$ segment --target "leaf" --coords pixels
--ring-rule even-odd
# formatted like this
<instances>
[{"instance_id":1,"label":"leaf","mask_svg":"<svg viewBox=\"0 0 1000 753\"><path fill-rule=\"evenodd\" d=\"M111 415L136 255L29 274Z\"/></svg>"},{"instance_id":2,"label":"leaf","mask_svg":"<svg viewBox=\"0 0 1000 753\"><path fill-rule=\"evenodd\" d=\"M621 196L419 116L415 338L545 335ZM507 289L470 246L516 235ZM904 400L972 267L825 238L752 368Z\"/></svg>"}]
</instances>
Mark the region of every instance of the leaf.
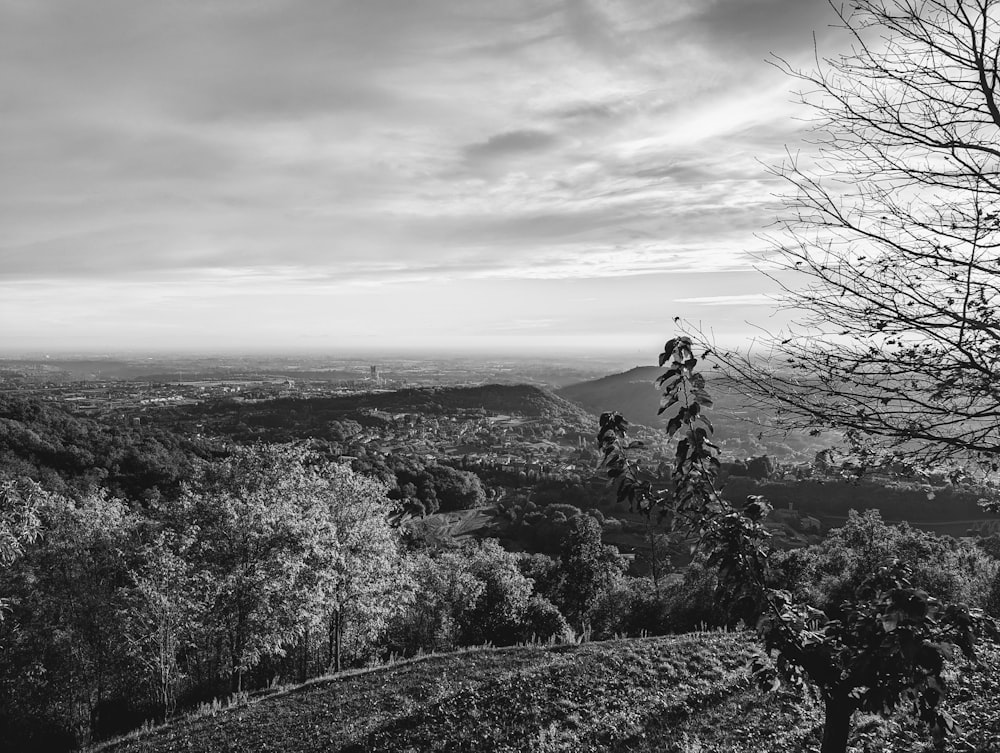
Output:
<instances>
[{"instance_id":1,"label":"leaf","mask_svg":"<svg viewBox=\"0 0 1000 753\"><path fill-rule=\"evenodd\" d=\"M661 414L671 406L680 400L676 393L672 395L666 395L661 399L659 408L657 412L657 416Z\"/></svg>"},{"instance_id":2,"label":"leaf","mask_svg":"<svg viewBox=\"0 0 1000 753\"><path fill-rule=\"evenodd\" d=\"M680 428L683 422L679 415L670 419L667 425L666 430L668 437L672 437Z\"/></svg>"},{"instance_id":3,"label":"leaf","mask_svg":"<svg viewBox=\"0 0 1000 753\"><path fill-rule=\"evenodd\" d=\"M665 343L663 352L659 355L659 366L662 366L672 355L678 338L672 338Z\"/></svg>"},{"instance_id":4,"label":"leaf","mask_svg":"<svg viewBox=\"0 0 1000 753\"><path fill-rule=\"evenodd\" d=\"M675 377L679 377L680 373L676 368L671 368L663 374L656 379L654 383L658 388L664 385L664 383L671 379Z\"/></svg>"}]
</instances>

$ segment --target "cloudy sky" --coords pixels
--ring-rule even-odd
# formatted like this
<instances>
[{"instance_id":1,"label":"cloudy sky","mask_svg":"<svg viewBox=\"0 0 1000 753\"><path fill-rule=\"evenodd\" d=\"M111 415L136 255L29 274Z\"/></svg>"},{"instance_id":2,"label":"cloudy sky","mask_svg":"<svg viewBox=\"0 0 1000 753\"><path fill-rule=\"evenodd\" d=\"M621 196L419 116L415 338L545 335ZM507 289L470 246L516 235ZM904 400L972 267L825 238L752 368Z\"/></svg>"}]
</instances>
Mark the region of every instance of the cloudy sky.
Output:
<instances>
[{"instance_id":1,"label":"cloudy sky","mask_svg":"<svg viewBox=\"0 0 1000 753\"><path fill-rule=\"evenodd\" d=\"M774 185L759 161L773 162L802 139L790 81L765 62L770 52L808 63L815 33L826 43L832 16L825 0L12 0L0 4L0 351L437 349L501 351L655 351L677 315L702 322L724 338L738 338L772 322L766 280L752 268L756 237L773 217Z\"/></svg>"}]
</instances>

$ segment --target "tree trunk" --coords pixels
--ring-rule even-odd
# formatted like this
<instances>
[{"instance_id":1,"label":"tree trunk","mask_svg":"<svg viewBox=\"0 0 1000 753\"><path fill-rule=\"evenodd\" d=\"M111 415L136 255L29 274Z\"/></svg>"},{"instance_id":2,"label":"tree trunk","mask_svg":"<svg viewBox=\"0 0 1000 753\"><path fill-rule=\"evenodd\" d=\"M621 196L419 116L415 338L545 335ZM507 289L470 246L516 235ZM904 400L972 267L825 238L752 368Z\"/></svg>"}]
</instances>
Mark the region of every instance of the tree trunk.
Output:
<instances>
[{"instance_id":1,"label":"tree trunk","mask_svg":"<svg viewBox=\"0 0 1000 753\"><path fill-rule=\"evenodd\" d=\"M305 627L303 636L301 640L301 649L300 666L299 679L300 683L304 683L308 679L310 631L308 627Z\"/></svg>"},{"instance_id":2,"label":"tree trunk","mask_svg":"<svg viewBox=\"0 0 1000 753\"><path fill-rule=\"evenodd\" d=\"M328 650L327 661L328 671L338 673L341 671L342 616L340 608L330 613L328 631Z\"/></svg>"},{"instance_id":3,"label":"tree trunk","mask_svg":"<svg viewBox=\"0 0 1000 753\"><path fill-rule=\"evenodd\" d=\"M342 666L341 658L342 650L342 621L341 610L338 609L335 614L335 672L340 673Z\"/></svg>"},{"instance_id":4,"label":"tree trunk","mask_svg":"<svg viewBox=\"0 0 1000 753\"><path fill-rule=\"evenodd\" d=\"M846 698L838 697L828 697L825 702L825 721L821 753L846 753L848 738L851 727L851 719L854 710L852 705Z\"/></svg>"},{"instance_id":5,"label":"tree trunk","mask_svg":"<svg viewBox=\"0 0 1000 753\"><path fill-rule=\"evenodd\" d=\"M650 555L652 576L656 600L659 602L661 597L660 588L660 572L655 534L651 532L648 533L650 542Z\"/></svg>"},{"instance_id":6,"label":"tree trunk","mask_svg":"<svg viewBox=\"0 0 1000 753\"><path fill-rule=\"evenodd\" d=\"M328 621L327 640L327 653L326 662L327 672L332 672L334 669L334 645L335 641L334 618L333 613L330 613Z\"/></svg>"}]
</instances>

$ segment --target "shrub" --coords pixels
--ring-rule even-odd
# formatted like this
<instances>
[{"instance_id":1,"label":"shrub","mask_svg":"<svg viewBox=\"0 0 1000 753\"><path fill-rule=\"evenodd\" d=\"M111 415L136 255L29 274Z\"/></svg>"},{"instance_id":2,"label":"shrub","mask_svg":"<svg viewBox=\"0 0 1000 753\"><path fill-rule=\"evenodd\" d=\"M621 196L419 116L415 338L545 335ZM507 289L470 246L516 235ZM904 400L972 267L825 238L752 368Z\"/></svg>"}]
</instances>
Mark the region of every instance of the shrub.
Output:
<instances>
[{"instance_id":1,"label":"shrub","mask_svg":"<svg viewBox=\"0 0 1000 753\"><path fill-rule=\"evenodd\" d=\"M526 605L521 622L521 641L538 640L542 641L555 640L559 642L567 642L573 639L573 632L565 618L556 606L545 597L536 595L530 598Z\"/></svg>"},{"instance_id":2,"label":"shrub","mask_svg":"<svg viewBox=\"0 0 1000 753\"><path fill-rule=\"evenodd\" d=\"M851 511L848 521L821 543L798 554L786 554L776 557L772 575L777 585L803 597L827 610L836 611L843 600L852 598L860 583L886 561L897 560L911 568L913 585L940 599L983 606L992 580L1000 565L974 544L914 529L907 524L887 525L875 509L861 513Z\"/></svg>"}]
</instances>

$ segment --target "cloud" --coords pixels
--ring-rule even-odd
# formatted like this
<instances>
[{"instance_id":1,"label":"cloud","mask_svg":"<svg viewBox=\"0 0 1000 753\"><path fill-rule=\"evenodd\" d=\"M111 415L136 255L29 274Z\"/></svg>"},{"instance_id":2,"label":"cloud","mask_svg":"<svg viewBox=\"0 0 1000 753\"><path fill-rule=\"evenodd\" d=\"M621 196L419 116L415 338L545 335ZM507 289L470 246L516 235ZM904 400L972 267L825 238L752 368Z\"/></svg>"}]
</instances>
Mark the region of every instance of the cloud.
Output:
<instances>
[{"instance_id":1,"label":"cloud","mask_svg":"<svg viewBox=\"0 0 1000 753\"><path fill-rule=\"evenodd\" d=\"M422 286L449 294L462 285L498 288L520 284L546 291L528 319L566 328L565 318L546 314L573 281L640 285L648 276L684 274L691 300L715 294L700 274L749 269L755 234L773 218L773 183L758 160L779 159L785 144L798 138L784 79L762 60L769 49L799 57L811 51L811 29L824 22L822 0L532 0L400 3L395 0L214 0L210 3L136 3L128 0L0 2L0 96L7 106L0 127L1 294L37 309L67 310L66 319L114 321L107 292L126 285L150 292L150 322L180 314L154 292L158 281L186 290L184 301L218 313L214 300L233 301L227 322L273 303L289 332L318 311L287 304L296 295L374 295ZM655 294L630 309L632 320L657 320ZM406 300L413 310L438 311L438 303L415 293ZM499 308L479 322L485 328L504 319ZM97 292L55 300L73 286Z\"/></svg>"},{"instance_id":2,"label":"cloud","mask_svg":"<svg viewBox=\"0 0 1000 753\"><path fill-rule=\"evenodd\" d=\"M676 303L685 303L709 306L728 306L732 305L747 306L766 305L771 306L775 305L776 299L772 296L760 293L708 296L677 299Z\"/></svg>"},{"instance_id":3,"label":"cloud","mask_svg":"<svg viewBox=\"0 0 1000 753\"><path fill-rule=\"evenodd\" d=\"M544 131L528 129L505 132L493 135L484 142L467 145L463 150L466 157L471 160L489 159L534 152L544 150L557 143L558 139L550 133Z\"/></svg>"}]
</instances>

